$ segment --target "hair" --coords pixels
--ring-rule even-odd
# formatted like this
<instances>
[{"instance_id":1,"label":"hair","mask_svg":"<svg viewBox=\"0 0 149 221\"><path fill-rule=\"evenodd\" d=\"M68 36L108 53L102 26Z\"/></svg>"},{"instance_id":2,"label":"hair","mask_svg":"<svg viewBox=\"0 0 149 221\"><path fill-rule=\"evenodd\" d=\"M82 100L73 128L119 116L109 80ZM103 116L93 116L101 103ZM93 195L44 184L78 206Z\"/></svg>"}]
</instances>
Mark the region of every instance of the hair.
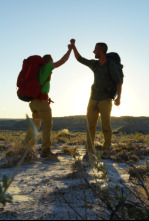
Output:
<instances>
[{"instance_id":1,"label":"hair","mask_svg":"<svg viewBox=\"0 0 149 221\"><path fill-rule=\"evenodd\" d=\"M43 58L46 63L48 63L51 59L52 61L52 56L50 55L44 55Z\"/></svg>"},{"instance_id":2,"label":"hair","mask_svg":"<svg viewBox=\"0 0 149 221\"><path fill-rule=\"evenodd\" d=\"M106 54L108 50L108 47L106 43L97 43L97 47L98 45L101 49L102 48L104 54Z\"/></svg>"}]
</instances>

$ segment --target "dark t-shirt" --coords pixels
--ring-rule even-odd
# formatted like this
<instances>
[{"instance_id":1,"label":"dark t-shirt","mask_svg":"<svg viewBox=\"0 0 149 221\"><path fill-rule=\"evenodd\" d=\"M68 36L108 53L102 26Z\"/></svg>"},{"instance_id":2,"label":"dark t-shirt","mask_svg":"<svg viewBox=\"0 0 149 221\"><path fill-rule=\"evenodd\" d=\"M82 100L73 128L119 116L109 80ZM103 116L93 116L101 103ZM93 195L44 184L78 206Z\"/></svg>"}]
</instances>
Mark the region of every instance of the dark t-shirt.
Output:
<instances>
[{"instance_id":1,"label":"dark t-shirt","mask_svg":"<svg viewBox=\"0 0 149 221\"><path fill-rule=\"evenodd\" d=\"M98 60L89 60L84 58L80 56L78 60L81 63L89 67L94 73L94 83L92 87L93 90L94 88L94 93L92 93L91 98L95 100L104 100L110 98L109 95L110 94L106 92L109 91L106 89L111 88L115 83L115 85L122 84L121 80L117 67L115 63L111 61L110 62L108 65L107 62L102 66L101 67ZM110 73L110 77L109 79L109 75L108 70ZM109 67L106 66L109 65Z\"/></svg>"}]
</instances>

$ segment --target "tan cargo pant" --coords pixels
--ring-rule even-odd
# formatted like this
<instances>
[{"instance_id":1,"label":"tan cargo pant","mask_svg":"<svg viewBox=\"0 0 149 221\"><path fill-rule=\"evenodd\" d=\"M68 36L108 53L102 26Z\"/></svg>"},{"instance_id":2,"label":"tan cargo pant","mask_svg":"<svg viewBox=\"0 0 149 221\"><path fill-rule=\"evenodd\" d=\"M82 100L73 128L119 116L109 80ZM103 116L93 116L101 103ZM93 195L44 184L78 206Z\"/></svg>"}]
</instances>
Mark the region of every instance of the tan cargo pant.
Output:
<instances>
[{"instance_id":1,"label":"tan cargo pant","mask_svg":"<svg viewBox=\"0 0 149 221\"><path fill-rule=\"evenodd\" d=\"M29 105L32 112L33 121L36 126L37 130L39 130L42 122L43 126L42 139L43 141L42 148L42 152L47 152L50 148L51 150L51 135L53 122L52 121L52 113L51 109L47 100L36 100L36 99L32 101L31 102Z\"/></svg>"},{"instance_id":2,"label":"tan cargo pant","mask_svg":"<svg viewBox=\"0 0 149 221\"><path fill-rule=\"evenodd\" d=\"M87 135L87 147L89 152L93 153L92 143L94 145L95 136L96 132L96 128L99 116L99 113L101 116L101 121L102 129L104 136L105 141L103 147L105 149L111 146L112 131L111 126L110 118L112 107L112 101L109 99L98 101L90 99L88 106L87 113L88 126Z\"/></svg>"}]
</instances>

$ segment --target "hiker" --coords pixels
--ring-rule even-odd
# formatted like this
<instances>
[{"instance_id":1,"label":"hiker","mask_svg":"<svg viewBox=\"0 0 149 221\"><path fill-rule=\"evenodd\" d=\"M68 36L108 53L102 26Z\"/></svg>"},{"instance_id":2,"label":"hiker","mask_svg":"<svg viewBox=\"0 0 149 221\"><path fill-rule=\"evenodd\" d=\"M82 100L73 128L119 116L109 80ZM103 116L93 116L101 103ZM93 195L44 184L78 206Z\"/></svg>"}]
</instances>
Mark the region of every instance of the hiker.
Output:
<instances>
[{"instance_id":1,"label":"hiker","mask_svg":"<svg viewBox=\"0 0 149 221\"><path fill-rule=\"evenodd\" d=\"M42 121L43 127L43 134L42 136L43 140L41 156L43 158L47 158L55 159L57 156L51 152L51 141L52 121L52 114L50 104L48 103L52 101L48 98L48 94L50 90L50 80L52 72L54 69L59 67L65 63L68 60L72 50L72 46L68 44L68 50L66 54L58 61L53 63L53 59L51 55L44 55L43 58L44 62L45 60L45 65L42 66L39 73L39 82L42 87L41 93L38 99L35 99L31 101L29 105L32 112L32 114L33 120L38 130L40 129L41 123Z\"/></svg>"},{"instance_id":2,"label":"hiker","mask_svg":"<svg viewBox=\"0 0 149 221\"><path fill-rule=\"evenodd\" d=\"M75 57L78 61L84 65L88 66L94 73L94 83L92 86L91 96L89 102L87 110L87 119L88 123L87 138L87 152L84 158L88 158L88 153L93 155L96 151L94 145L95 136L97 123L98 122L99 114L101 115L101 119L102 129L104 136L104 143L103 148L102 146L103 151L111 147L112 130L110 120L111 116L112 104L112 99L115 98L114 102L116 106L119 106L121 102L122 80L118 71L116 64L113 62L108 60L107 55L108 46L104 43L97 43L93 52L97 60L88 60L80 55L75 45L75 39L72 39L71 42L73 49ZM115 94L117 94L116 98L114 96L113 91L112 86L113 88L113 81L116 89Z\"/></svg>"}]
</instances>

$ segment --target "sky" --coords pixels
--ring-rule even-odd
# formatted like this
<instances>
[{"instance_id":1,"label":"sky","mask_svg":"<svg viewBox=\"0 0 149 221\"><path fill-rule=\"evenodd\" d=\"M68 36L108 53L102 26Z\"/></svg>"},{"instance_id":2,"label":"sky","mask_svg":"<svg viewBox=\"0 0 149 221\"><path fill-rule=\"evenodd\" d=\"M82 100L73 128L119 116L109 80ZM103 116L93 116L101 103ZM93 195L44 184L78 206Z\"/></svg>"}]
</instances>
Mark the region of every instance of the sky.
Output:
<instances>
[{"instance_id":1,"label":"sky","mask_svg":"<svg viewBox=\"0 0 149 221\"><path fill-rule=\"evenodd\" d=\"M123 87L121 103L120 108L113 105L112 116L149 116L149 101L148 97L149 91L149 73L148 69L149 35L149 1L147 0L65 0L0 0L0 80L0 118L24 118L27 113L31 118L31 113L28 103L23 102L18 99L16 93L17 90L16 83L18 75L22 67L22 63L24 59L32 55L37 55L52 54L54 61L58 61L66 52L71 38L75 38L78 50L83 57L90 59L94 59L93 50L97 42L105 42L108 46L108 52L117 52L121 57L125 75ZM72 53L67 63L53 71L51 82L51 89L49 95L55 103L51 105L53 117L57 117L79 115L85 115L90 95L91 87L93 83L93 72L87 67L77 62Z\"/></svg>"}]
</instances>

